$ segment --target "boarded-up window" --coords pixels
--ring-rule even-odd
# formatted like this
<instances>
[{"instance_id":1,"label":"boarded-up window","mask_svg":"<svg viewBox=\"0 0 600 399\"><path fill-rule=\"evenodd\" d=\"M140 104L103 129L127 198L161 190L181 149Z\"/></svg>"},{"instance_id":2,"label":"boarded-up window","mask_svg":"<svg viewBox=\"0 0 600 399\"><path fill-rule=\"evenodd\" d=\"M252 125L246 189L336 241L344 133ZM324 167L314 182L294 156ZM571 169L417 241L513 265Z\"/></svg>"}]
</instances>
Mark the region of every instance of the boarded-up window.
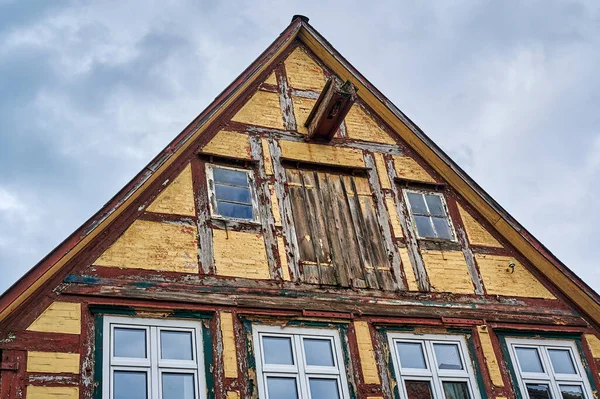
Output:
<instances>
[{"instance_id":1,"label":"boarded-up window","mask_svg":"<svg viewBox=\"0 0 600 399\"><path fill-rule=\"evenodd\" d=\"M366 177L296 168L286 168L287 181L295 227L299 245L301 274L305 282L312 283L392 290L397 288L390 267L388 258L378 223L370 186Z\"/></svg>"}]
</instances>

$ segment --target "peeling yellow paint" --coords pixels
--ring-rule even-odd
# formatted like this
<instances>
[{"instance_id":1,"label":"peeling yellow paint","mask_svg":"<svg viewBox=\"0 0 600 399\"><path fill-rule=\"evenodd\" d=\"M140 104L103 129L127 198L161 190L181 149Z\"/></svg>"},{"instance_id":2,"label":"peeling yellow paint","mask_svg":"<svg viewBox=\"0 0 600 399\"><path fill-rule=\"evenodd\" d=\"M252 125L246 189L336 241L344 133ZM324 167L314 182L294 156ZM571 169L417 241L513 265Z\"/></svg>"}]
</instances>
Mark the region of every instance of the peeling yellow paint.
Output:
<instances>
[{"instance_id":1,"label":"peeling yellow paint","mask_svg":"<svg viewBox=\"0 0 600 399\"><path fill-rule=\"evenodd\" d=\"M58 387L36 386L27 386L27 399L79 399L79 387Z\"/></svg>"},{"instance_id":2,"label":"peeling yellow paint","mask_svg":"<svg viewBox=\"0 0 600 399\"><path fill-rule=\"evenodd\" d=\"M240 396L239 392L235 391L227 391L227 399L239 399L240 397Z\"/></svg>"},{"instance_id":3,"label":"peeling yellow paint","mask_svg":"<svg viewBox=\"0 0 600 399\"><path fill-rule=\"evenodd\" d=\"M268 175L273 175L274 173L271 155L268 140L262 137L261 142L263 153L264 163L265 173Z\"/></svg>"},{"instance_id":4,"label":"peeling yellow paint","mask_svg":"<svg viewBox=\"0 0 600 399\"><path fill-rule=\"evenodd\" d=\"M293 106L295 118L296 120L297 130L299 133L308 134L308 130L305 126L305 123L310 113L316 102L315 99L299 97L294 96L292 99Z\"/></svg>"},{"instance_id":5,"label":"peeling yellow paint","mask_svg":"<svg viewBox=\"0 0 600 399\"><path fill-rule=\"evenodd\" d=\"M362 107L357 104L352 106L345 119L346 131L349 138L359 140L380 143L397 144L394 138L392 137L379 126L373 118L366 113Z\"/></svg>"},{"instance_id":6,"label":"peeling yellow paint","mask_svg":"<svg viewBox=\"0 0 600 399\"><path fill-rule=\"evenodd\" d=\"M489 231L488 231L460 205L458 205L459 212L465 228L468 239L470 244L484 246L501 248L503 247L492 235Z\"/></svg>"},{"instance_id":7,"label":"peeling yellow paint","mask_svg":"<svg viewBox=\"0 0 600 399\"><path fill-rule=\"evenodd\" d=\"M188 164L178 176L171 182L168 185L148 207L146 211L168 214L173 214L189 216L195 216L195 204L194 199L191 166Z\"/></svg>"},{"instance_id":8,"label":"peeling yellow paint","mask_svg":"<svg viewBox=\"0 0 600 399\"><path fill-rule=\"evenodd\" d=\"M276 85L278 84L277 81L276 77L275 72L273 72L265 79L264 83L277 86Z\"/></svg>"},{"instance_id":9,"label":"peeling yellow paint","mask_svg":"<svg viewBox=\"0 0 600 399\"><path fill-rule=\"evenodd\" d=\"M374 153L376 167L381 187L385 189L391 188L390 180L387 171L386 163L382 153Z\"/></svg>"},{"instance_id":10,"label":"peeling yellow paint","mask_svg":"<svg viewBox=\"0 0 600 399\"><path fill-rule=\"evenodd\" d=\"M53 302L27 329L28 331L49 332L71 334L80 334L81 330L81 303L61 302Z\"/></svg>"},{"instance_id":11,"label":"peeling yellow paint","mask_svg":"<svg viewBox=\"0 0 600 399\"><path fill-rule=\"evenodd\" d=\"M226 378L238 378L237 355L235 343L235 333L233 323L233 317L231 312L220 312L220 324L223 342L223 353L224 373Z\"/></svg>"},{"instance_id":12,"label":"peeling yellow paint","mask_svg":"<svg viewBox=\"0 0 600 399\"><path fill-rule=\"evenodd\" d=\"M512 257L482 254L475 254L475 258L479 267L480 271L486 290L488 294L521 297L529 297L551 299L556 299L522 264ZM514 272L510 266L511 261L514 265Z\"/></svg>"},{"instance_id":13,"label":"peeling yellow paint","mask_svg":"<svg viewBox=\"0 0 600 399\"><path fill-rule=\"evenodd\" d=\"M280 259L282 271L282 277L284 281L290 281L291 279L289 272L289 268L288 264L287 255L285 249L284 239L281 237L277 237L278 249L278 251Z\"/></svg>"},{"instance_id":14,"label":"peeling yellow paint","mask_svg":"<svg viewBox=\"0 0 600 399\"><path fill-rule=\"evenodd\" d=\"M408 288L409 291L419 291L419 288L415 274L412 266L407 248L399 248L400 255L404 272L406 276Z\"/></svg>"},{"instance_id":15,"label":"peeling yellow paint","mask_svg":"<svg viewBox=\"0 0 600 399\"><path fill-rule=\"evenodd\" d=\"M237 277L255 279L271 279L267 260L263 237L258 234L239 232L235 231L213 230L213 239L214 257L217 274L223 276Z\"/></svg>"},{"instance_id":16,"label":"peeling yellow paint","mask_svg":"<svg viewBox=\"0 0 600 399\"><path fill-rule=\"evenodd\" d=\"M272 212L273 216L275 225L277 226L281 226L282 224L281 215L280 213L279 202L276 194L274 185L270 184L269 184Z\"/></svg>"},{"instance_id":17,"label":"peeling yellow paint","mask_svg":"<svg viewBox=\"0 0 600 399\"><path fill-rule=\"evenodd\" d=\"M278 93L267 92L258 90L238 112L232 119L237 122L279 129L284 129L282 112Z\"/></svg>"},{"instance_id":18,"label":"peeling yellow paint","mask_svg":"<svg viewBox=\"0 0 600 399\"><path fill-rule=\"evenodd\" d=\"M354 148L336 147L325 145L280 140L280 145L283 158L294 160L333 165L353 167L364 167L364 163L362 151Z\"/></svg>"},{"instance_id":19,"label":"peeling yellow paint","mask_svg":"<svg viewBox=\"0 0 600 399\"><path fill-rule=\"evenodd\" d=\"M249 136L246 134L221 130L202 149L202 153L240 159L251 159Z\"/></svg>"},{"instance_id":20,"label":"peeling yellow paint","mask_svg":"<svg viewBox=\"0 0 600 399\"><path fill-rule=\"evenodd\" d=\"M52 373L64 373L79 374L79 363L80 357L78 353L65 353L51 352L29 351L27 354L27 372Z\"/></svg>"},{"instance_id":21,"label":"peeling yellow paint","mask_svg":"<svg viewBox=\"0 0 600 399\"><path fill-rule=\"evenodd\" d=\"M478 326L477 329L479 337L481 342L481 346L485 361L493 384L498 387L503 387L504 384L499 366L497 358L492 345L491 339L488 332L488 329L482 326Z\"/></svg>"},{"instance_id":22,"label":"peeling yellow paint","mask_svg":"<svg viewBox=\"0 0 600 399\"><path fill-rule=\"evenodd\" d=\"M313 60L309 56L302 48L297 47L288 57L284 62L288 81L290 87L303 90L308 90L321 91L325 84L325 78L322 68Z\"/></svg>"},{"instance_id":23,"label":"peeling yellow paint","mask_svg":"<svg viewBox=\"0 0 600 399\"><path fill-rule=\"evenodd\" d=\"M366 384L380 384L380 380L376 363L373 346L368 323L364 321L355 321L354 324L356 335L364 382Z\"/></svg>"},{"instance_id":24,"label":"peeling yellow paint","mask_svg":"<svg viewBox=\"0 0 600 399\"><path fill-rule=\"evenodd\" d=\"M144 269L153 270L194 273L198 272L197 247L197 230L196 226L180 225L140 220L136 220L111 247L106 250L94 263L94 265L101 266Z\"/></svg>"},{"instance_id":25,"label":"peeling yellow paint","mask_svg":"<svg viewBox=\"0 0 600 399\"><path fill-rule=\"evenodd\" d=\"M421 181L426 182L435 183L435 179L418 164L413 158L405 156L393 156L396 173L397 177L399 178L416 181Z\"/></svg>"},{"instance_id":26,"label":"peeling yellow paint","mask_svg":"<svg viewBox=\"0 0 600 399\"><path fill-rule=\"evenodd\" d=\"M391 224L393 229L393 233L395 237L403 237L403 233L401 224L399 216L397 212L396 204L394 198L385 197L385 200L388 211L390 218Z\"/></svg>"},{"instance_id":27,"label":"peeling yellow paint","mask_svg":"<svg viewBox=\"0 0 600 399\"><path fill-rule=\"evenodd\" d=\"M597 359L600 359L600 339L596 336L592 334L585 334L585 338L593 357Z\"/></svg>"},{"instance_id":28,"label":"peeling yellow paint","mask_svg":"<svg viewBox=\"0 0 600 399\"><path fill-rule=\"evenodd\" d=\"M474 294L474 288L463 253L459 251L445 251L421 250L422 255L426 270L431 284L434 291L467 294Z\"/></svg>"}]
</instances>

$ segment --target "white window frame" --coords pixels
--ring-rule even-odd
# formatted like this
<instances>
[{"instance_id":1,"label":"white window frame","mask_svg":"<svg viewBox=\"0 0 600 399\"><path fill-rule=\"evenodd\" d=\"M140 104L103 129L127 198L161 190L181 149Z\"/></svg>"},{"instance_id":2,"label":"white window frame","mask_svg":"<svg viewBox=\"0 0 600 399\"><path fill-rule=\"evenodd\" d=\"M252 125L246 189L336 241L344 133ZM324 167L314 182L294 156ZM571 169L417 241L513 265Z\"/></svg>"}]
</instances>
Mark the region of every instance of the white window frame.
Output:
<instances>
[{"instance_id":1,"label":"white window frame","mask_svg":"<svg viewBox=\"0 0 600 399\"><path fill-rule=\"evenodd\" d=\"M418 239L427 240L435 240L457 242L457 235L447 205L444 194L439 192L427 190L407 189L403 190L403 197L411 217L412 224L413 224L415 233ZM422 237L420 236L414 215L408 195L410 193L422 195L431 195L440 197L442 205L446 214L445 220L448 222L451 238L449 239L438 237ZM432 228L437 236L437 231L432 221L432 216L428 216ZM424 200L428 213L431 215L427 202Z\"/></svg>"},{"instance_id":2,"label":"white window frame","mask_svg":"<svg viewBox=\"0 0 600 399\"><path fill-rule=\"evenodd\" d=\"M405 380L415 381L417 380L430 382L433 399L445 399L442 382L466 382L472 399L481 399L474 372L471 358L468 351L464 336L435 334L423 335L400 333L388 333L388 344L393 355L392 357L396 380L398 384L400 395L402 399L408 399L408 395L406 389ZM400 362L396 344L400 342L413 343L417 343L421 345L425 359L427 369L418 369L402 368ZM464 370L444 370L438 368L433 344L455 344L458 346Z\"/></svg>"},{"instance_id":3,"label":"white window frame","mask_svg":"<svg viewBox=\"0 0 600 399\"><path fill-rule=\"evenodd\" d=\"M258 382L259 398L269 399L266 384L267 377L295 377L297 385L299 399L310 399L309 378L337 379L340 399L350 399L345 365L343 358L341 342L338 330L313 328L268 326L264 325L253 325L253 336L256 366L256 373ZM262 343L262 336L279 337L290 337L292 344L292 354L294 361L294 365L271 365L265 364ZM322 339L326 338L331 340L335 366L331 367L321 366L307 366L306 364L303 340L311 338Z\"/></svg>"},{"instance_id":4,"label":"white window frame","mask_svg":"<svg viewBox=\"0 0 600 399\"><path fill-rule=\"evenodd\" d=\"M588 399L593 399L592 391L578 350L575 342L567 340L552 340L517 338L506 338L506 343L509 349L510 359L519 384L519 388L523 399L529 399L529 394L526 387L527 383L548 385L553 399L562 399L559 385L581 385L583 394ZM522 372L520 364L516 352L516 347L523 348L536 348L545 371L542 373ZM575 370L577 374L563 374L555 373L548 353L548 349L568 350L571 356Z\"/></svg>"},{"instance_id":5,"label":"white window frame","mask_svg":"<svg viewBox=\"0 0 600 399\"><path fill-rule=\"evenodd\" d=\"M137 318L114 316L104 316L103 325L103 346L102 395L103 399L110 399L114 397L113 371L142 371L147 373L147 388L148 398L162 398L162 373L171 373L194 374L195 398L205 399L206 386L204 364L204 358L202 342L202 326L199 322L187 320L172 320ZM114 357L114 328L129 328L141 330L146 330L146 359ZM160 334L161 330L174 331L187 331L192 332L192 348L193 360L160 359Z\"/></svg>"},{"instance_id":6,"label":"white window frame","mask_svg":"<svg viewBox=\"0 0 600 399\"><path fill-rule=\"evenodd\" d=\"M210 213L212 218L223 220L233 220L248 223L259 223L259 212L256 189L256 183L253 171L249 169L233 167L216 164L206 163L206 173L209 201ZM218 210L214 176L213 171L215 169L224 169L246 173L251 200L253 218L251 219L237 218L219 215ZM248 204L240 204L244 206Z\"/></svg>"}]
</instances>

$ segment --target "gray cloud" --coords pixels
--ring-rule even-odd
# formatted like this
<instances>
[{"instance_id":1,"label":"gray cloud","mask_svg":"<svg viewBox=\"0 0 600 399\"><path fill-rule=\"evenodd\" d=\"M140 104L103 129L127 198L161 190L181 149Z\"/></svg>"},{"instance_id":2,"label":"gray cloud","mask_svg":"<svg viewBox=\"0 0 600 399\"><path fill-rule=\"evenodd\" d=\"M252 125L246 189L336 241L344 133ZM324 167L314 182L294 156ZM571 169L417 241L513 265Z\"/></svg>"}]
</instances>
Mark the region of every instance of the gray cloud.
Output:
<instances>
[{"instance_id":1,"label":"gray cloud","mask_svg":"<svg viewBox=\"0 0 600 399\"><path fill-rule=\"evenodd\" d=\"M600 180L600 83L596 69L600 62L600 7L593 1L536 1L507 4L495 1L415 2L346 3L258 1L244 3L201 1L135 2L27 2L0 0L0 171L0 293L98 209L179 132L281 32L295 12L310 16L312 24L356 67L408 115L498 201L592 287L600 290L600 272L593 253L600 232L599 187L593 183Z\"/></svg>"}]
</instances>

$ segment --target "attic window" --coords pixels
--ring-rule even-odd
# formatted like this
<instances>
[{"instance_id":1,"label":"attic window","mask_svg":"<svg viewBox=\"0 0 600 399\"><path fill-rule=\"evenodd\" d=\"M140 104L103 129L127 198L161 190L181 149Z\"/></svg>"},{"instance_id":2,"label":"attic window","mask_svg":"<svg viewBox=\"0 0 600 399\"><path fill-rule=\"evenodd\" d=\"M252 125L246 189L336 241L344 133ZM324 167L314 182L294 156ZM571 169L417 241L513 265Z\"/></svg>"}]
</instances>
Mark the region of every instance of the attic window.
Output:
<instances>
[{"instance_id":1,"label":"attic window","mask_svg":"<svg viewBox=\"0 0 600 399\"><path fill-rule=\"evenodd\" d=\"M253 185L253 172L249 170L213 165L208 164L207 167L208 186L210 199L211 215L218 218L246 220L249 221L256 221L257 217L256 206L256 197Z\"/></svg>"},{"instance_id":2,"label":"attic window","mask_svg":"<svg viewBox=\"0 0 600 399\"><path fill-rule=\"evenodd\" d=\"M439 193L407 190L405 194L410 212L419 238L424 239L437 239L454 241L455 237L443 195Z\"/></svg>"}]
</instances>

